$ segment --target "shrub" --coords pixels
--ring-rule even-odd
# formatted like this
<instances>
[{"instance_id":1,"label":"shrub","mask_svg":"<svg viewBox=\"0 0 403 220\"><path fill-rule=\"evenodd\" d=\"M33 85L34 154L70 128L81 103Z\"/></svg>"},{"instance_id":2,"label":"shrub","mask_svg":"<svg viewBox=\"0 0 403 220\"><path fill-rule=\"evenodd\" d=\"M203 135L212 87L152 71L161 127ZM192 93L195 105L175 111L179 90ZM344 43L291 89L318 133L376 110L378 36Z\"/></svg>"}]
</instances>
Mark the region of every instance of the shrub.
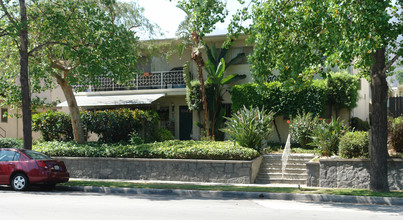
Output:
<instances>
[{"instance_id":1,"label":"shrub","mask_svg":"<svg viewBox=\"0 0 403 220\"><path fill-rule=\"evenodd\" d=\"M313 131L316 127L318 125L319 121L318 117L313 115L312 113L298 113L296 117L292 118L290 126L290 131L291 137L295 140L300 144L302 148L306 148L311 145L307 145L312 142L312 137Z\"/></svg>"},{"instance_id":2,"label":"shrub","mask_svg":"<svg viewBox=\"0 0 403 220\"><path fill-rule=\"evenodd\" d=\"M352 75L347 72L339 72L337 73L332 73L327 79L327 91L328 101L338 109L346 108L350 110L357 106L358 94L358 90L360 89L360 85L358 77L354 75Z\"/></svg>"},{"instance_id":3,"label":"shrub","mask_svg":"<svg viewBox=\"0 0 403 220\"><path fill-rule=\"evenodd\" d=\"M192 110L200 111L203 109L201 99L201 93L200 91L201 85L199 80L192 80L194 81L190 81L190 87L187 86L186 91L186 101L189 109Z\"/></svg>"},{"instance_id":4,"label":"shrub","mask_svg":"<svg viewBox=\"0 0 403 220\"><path fill-rule=\"evenodd\" d=\"M364 121L357 117L353 117L352 119L351 117L350 126L351 126L353 130L358 131L368 131L370 128L370 126L368 122L366 121Z\"/></svg>"},{"instance_id":5,"label":"shrub","mask_svg":"<svg viewBox=\"0 0 403 220\"><path fill-rule=\"evenodd\" d=\"M83 124L85 124L88 130L98 135L101 142L112 143L123 141L128 141L130 137L129 134L135 130L139 136L147 142L151 142L156 140L156 132L158 125L157 125L159 118L157 113L153 111L134 110L122 108L124 109L96 111L95 112L87 111L82 114Z\"/></svg>"},{"instance_id":6,"label":"shrub","mask_svg":"<svg viewBox=\"0 0 403 220\"><path fill-rule=\"evenodd\" d=\"M333 119L328 122L324 121L326 120L322 120L314 130L313 129L312 142L308 145L315 146L321 149L322 153L322 155L326 156L330 156L333 154L337 154L340 138L348 129L348 127L344 126L342 122L338 119L334 120Z\"/></svg>"},{"instance_id":7,"label":"shrub","mask_svg":"<svg viewBox=\"0 0 403 220\"><path fill-rule=\"evenodd\" d=\"M240 110L230 118L226 118L226 128L221 130L229 135L230 135L231 139L236 141L242 146L259 150L262 148L262 141L267 139L271 131L271 124L273 120L273 112L267 112L258 108L252 108L248 109L245 107Z\"/></svg>"},{"instance_id":8,"label":"shrub","mask_svg":"<svg viewBox=\"0 0 403 220\"><path fill-rule=\"evenodd\" d=\"M0 148L23 148L23 140L22 140L15 138L0 138Z\"/></svg>"},{"instance_id":9,"label":"shrub","mask_svg":"<svg viewBox=\"0 0 403 220\"><path fill-rule=\"evenodd\" d=\"M389 138L389 144L396 152L401 153L403 152L403 117L398 117L396 118L389 118L389 127L388 125L389 131L389 135L388 140Z\"/></svg>"},{"instance_id":10,"label":"shrub","mask_svg":"<svg viewBox=\"0 0 403 220\"><path fill-rule=\"evenodd\" d=\"M319 114L323 112L326 104L326 92L325 81L321 80L314 80L311 84L298 87L289 85L285 83L277 82L266 83L262 85L249 83L235 86L231 88L232 111L235 112L242 108L242 106L250 106L262 108L263 107L268 110L275 112L276 115L290 116L297 115L299 111L311 112L315 114Z\"/></svg>"},{"instance_id":11,"label":"shrub","mask_svg":"<svg viewBox=\"0 0 403 220\"><path fill-rule=\"evenodd\" d=\"M369 156L369 141L368 132L364 131L355 131L351 132L347 132L344 136L341 137L339 145L339 156L342 158L368 158Z\"/></svg>"},{"instance_id":12,"label":"shrub","mask_svg":"<svg viewBox=\"0 0 403 220\"><path fill-rule=\"evenodd\" d=\"M142 144L144 143L144 139L140 137L140 135L135 131L134 131L129 134L130 138L129 139L129 143L132 145L137 145Z\"/></svg>"},{"instance_id":13,"label":"shrub","mask_svg":"<svg viewBox=\"0 0 403 220\"><path fill-rule=\"evenodd\" d=\"M131 145L113 144L109 144L97 142L91 142L84 144L78 144L74 142L45 142L39 143L33 146L33 149L44 153L50 156L86 157L108 157L131 158L157 158L180 159L202 159L225 160L250 160L259 156L259 152L253 149L246 148L239 146L234 146L233 142L225 141L226 142L210 141L189 141L169 140L171 141L149 143L135 146Z\"/></svg>"},{"instance_id":14,"label":"shrub","mask_svg":"<svg viewBox=\"0 0 403 220\"><path fill-rule=\"evenodd\" d=\"M168 130L164 128L159 128L161 129L158 129L157 137L157 141L162 142L162 141L173 140L174 138L173 134Z\"/></svg>"},{"instance_id":15,"label":"shrub","mask_svg":"<svg viewBox=\"0 0 403 220\"><path fill-rule=\"evenodd\" d=\"M70 115L66 113L62 112L55 112L50 110L42 113L34 114L32 117L32 127L33 131L39 131L45 141L50 141L57 140L68 141L73 139L73 135L71 122Z\"/></svg>"}]
</instances>

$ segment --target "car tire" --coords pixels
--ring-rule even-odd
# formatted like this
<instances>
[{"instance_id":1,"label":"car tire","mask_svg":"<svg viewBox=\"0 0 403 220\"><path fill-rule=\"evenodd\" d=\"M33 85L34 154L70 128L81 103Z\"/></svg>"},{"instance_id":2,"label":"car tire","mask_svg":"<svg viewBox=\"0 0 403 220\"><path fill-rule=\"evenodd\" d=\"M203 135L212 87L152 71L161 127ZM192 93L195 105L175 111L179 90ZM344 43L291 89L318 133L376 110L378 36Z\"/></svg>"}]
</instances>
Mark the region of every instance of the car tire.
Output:
<instances>
[{"instance_id":1,"label":"car tire","mask_svg":"<svg viewBox=\"0 0 403 220\"><path fill-rule=\"evenodd\" d=\"M28 177L24 174L22 173L18 173L12 176L10 183L12 188L12 189L16 191L23 191L27 189L29 185L29 181Z\"/></svg>"}]
</instances>

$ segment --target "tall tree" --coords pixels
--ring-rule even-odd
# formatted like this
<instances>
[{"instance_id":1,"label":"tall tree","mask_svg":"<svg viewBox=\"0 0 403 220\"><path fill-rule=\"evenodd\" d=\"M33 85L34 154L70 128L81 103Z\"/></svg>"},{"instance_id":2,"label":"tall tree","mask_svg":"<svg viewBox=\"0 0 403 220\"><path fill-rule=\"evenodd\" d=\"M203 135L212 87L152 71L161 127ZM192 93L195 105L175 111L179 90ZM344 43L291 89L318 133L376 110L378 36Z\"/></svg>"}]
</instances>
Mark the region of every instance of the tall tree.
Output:
<instances>
[{"instance_id":1,"label":"tall tree","mask_svg":"<svg viewBox=\"0 0 403 220\"><path fill-rule=\"evenodd\" d=\"M206 135L208 137L210 136L209 121L207 106L205 87L203 76L203 68L205 64L202 54L202 50L204 47L203 37L207 34L212 32L215 28L215 24L219 22L223 22L228 12L225 8L226 7L226 3L220 0L182 0L178 2L178 7L184 11L187 15L185 22L181 26L181 37L189 40L192 48L191 59L194 60L198 68L198 77L200 82L201 96L203 107Z\"/></svg>"},{"instance_id":2,"label":"tall tree","mask_svg":"<svg viewBox=\"0 0 403 220\"><path fill-rule=\"evenodd\" d=\"M140 28L148 29L155 26L143 18L142 11L135 4L119 3L112 1L91 0L85 1L44 0L32 2L28 23L30 30L31 47L28 53L31 65L31 80L32 87L51 87L54 80L62 88L69 107L72 120L74 139L79 143L86 142L77 105L72 87L75 84L75 91L85 91L89 85L98 85L100 77L112 78L115 83L122 83L134 79L137 56L136 44L137 38L134 31Z\"/></svg>"},{"instance_id":3,"label":"tall tree","mask_svg":"<svg viewBox=\"0 0 403 220\"><path fill-rule=\"evenodd\" d=\"M286 80L291 78L295 83L310 80L314 74L319 73L326 77L326 67L338 66L342 68L352 65L363 73L370 75L372 98L372 110L370 154L371 158L370 167L370 189L377 191L388 191L387 166L387 111L386 107L387 91L386 72L403 54L402 41L398 41L398 36L403 33L403 25L402 0L391 1L387 0L329 0L317 1L311 0L299 1L293 0L261 1L255 0L249 17L253 22L247 31L251 36L249 41L255 44L255 50L250 60L254 77L257 81L264 81L266 77L272 75L274 70L279 70L279 79Z\"/></svg>"},{"instance_id":4,"label":"tall tree","mask_svg":"<svg viewBox=\"0 0 403 220\"><path fill-rule=\"evenodd\" d=\"M17 48L19 52L20 68L19 75L21 88L23 121L23 131L24 149L32 149L32 129L31 122L32 118L31 107L31 100L29 88L28 48L29 44L28 37L28 32L27 9L25 0L19 0L19 10L15 10L16 6L12 7L4 1L0 0L1 9L0 20L0 24L3 24L0 27L0 37L14 37L14 41ZM19 11L19 18L16 16Z\"/></svg>"}]
</instances>

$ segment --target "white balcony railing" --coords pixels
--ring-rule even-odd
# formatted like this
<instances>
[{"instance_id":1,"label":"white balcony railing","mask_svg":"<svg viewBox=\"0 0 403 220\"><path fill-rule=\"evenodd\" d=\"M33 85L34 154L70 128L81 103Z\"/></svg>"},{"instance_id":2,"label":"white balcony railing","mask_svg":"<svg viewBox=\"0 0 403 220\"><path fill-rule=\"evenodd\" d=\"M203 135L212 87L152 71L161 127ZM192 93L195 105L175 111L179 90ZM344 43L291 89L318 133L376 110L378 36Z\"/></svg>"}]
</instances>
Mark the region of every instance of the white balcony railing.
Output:
<instances>
[{"instance_id":1,"label":"white balcony railing","mask_svg":"<svg viewBox=\"0 0 403 220\"><path fill-rule=\"evenodd\" d=\"M173 71L156 72L148 73L144 73L144 75L137 75L135 79L132 81L123 85L114 82L114 80L110 78L100 77L98 80L99 84L95 86L90 86L87 91L89 92L102 91L132 90L147 89L162 89L181 88L185 88L185 83L183 77L183 70L177 70Z\"/></svg>"}]
</instances>

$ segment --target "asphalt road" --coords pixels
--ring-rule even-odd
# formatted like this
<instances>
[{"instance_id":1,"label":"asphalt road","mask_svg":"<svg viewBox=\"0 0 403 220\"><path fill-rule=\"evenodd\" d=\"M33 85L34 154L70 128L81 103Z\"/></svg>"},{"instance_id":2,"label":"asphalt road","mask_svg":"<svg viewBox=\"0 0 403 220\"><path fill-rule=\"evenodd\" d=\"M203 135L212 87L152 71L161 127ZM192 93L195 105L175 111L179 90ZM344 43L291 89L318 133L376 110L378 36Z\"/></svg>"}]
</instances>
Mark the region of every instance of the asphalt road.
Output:
<instances>
[{"instance_id":1,"label":"asphalt road","mask_svg":"<svg viewBox=\"0 0 403 220\"><path fill-rule=\"evenodd\" d=\"M49 192L37 190L26 192L14 192L3 186L0 190L0 219L22 219L26 220L45 219L83 219L87 220L120 219L207 219L233 220L238 219L268 219L272 220L279 219L283 220L294 219L302 220L323 219L329 220L334 219L380 219L384 220L391 219L403 219L403 206L365 205L360 205L337 203L314 203L261 199L252 200L242 199L221 199L187 198L172 196L146 195L127 195L77 192L63 192L55 191Z\"/></svg>"}]
</instances>

